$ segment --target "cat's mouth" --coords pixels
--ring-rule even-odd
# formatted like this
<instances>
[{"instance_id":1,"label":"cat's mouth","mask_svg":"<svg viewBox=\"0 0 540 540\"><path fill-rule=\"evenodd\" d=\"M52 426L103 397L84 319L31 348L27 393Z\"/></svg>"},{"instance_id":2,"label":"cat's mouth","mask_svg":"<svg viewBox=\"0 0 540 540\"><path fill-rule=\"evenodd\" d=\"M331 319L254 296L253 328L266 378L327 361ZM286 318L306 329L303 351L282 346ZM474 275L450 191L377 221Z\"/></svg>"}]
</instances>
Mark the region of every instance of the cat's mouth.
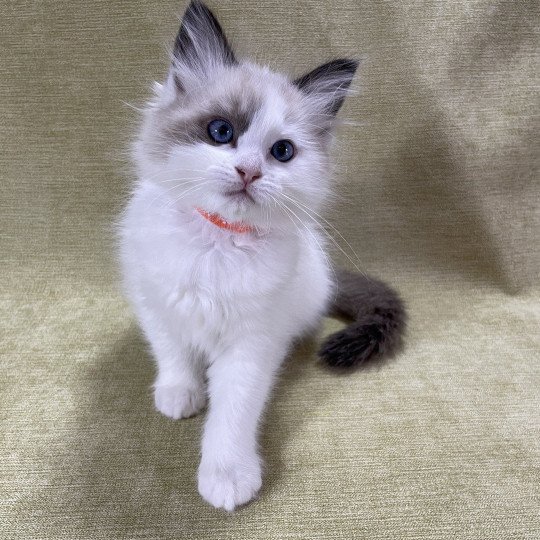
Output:
<instances>
[{"instance_id":1,"label":"cat's mouth","mask_svg":"<svg viewBox=\"0 0 540 540\"><path fill-rule=\"evenodd\" d=\"M250 193L244 188L241 189L225 192L226 196L238 202L247 201L254 203L256 202Z\"/></svg>"}]
</instances>

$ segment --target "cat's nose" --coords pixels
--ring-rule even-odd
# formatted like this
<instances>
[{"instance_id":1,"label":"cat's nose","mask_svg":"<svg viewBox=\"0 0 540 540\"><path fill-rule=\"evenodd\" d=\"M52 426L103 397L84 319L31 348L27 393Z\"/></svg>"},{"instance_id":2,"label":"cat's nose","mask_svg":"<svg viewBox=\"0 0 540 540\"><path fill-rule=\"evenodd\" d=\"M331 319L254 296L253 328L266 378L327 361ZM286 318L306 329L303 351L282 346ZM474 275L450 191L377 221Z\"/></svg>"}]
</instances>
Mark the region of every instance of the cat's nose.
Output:
<instances>
[{"instance_id":1,"label":"cat's nose","mask_svg":"<svg viewBox=\"0 0 540 540\"><path fill-rule=\"evenodd\" d=\"M257 168L252 168L243 166L245 167L239 168L241 167L234 167L240 176L245 186L261 178L262 175L260 170Z\"/></svg>"}]
</instances>

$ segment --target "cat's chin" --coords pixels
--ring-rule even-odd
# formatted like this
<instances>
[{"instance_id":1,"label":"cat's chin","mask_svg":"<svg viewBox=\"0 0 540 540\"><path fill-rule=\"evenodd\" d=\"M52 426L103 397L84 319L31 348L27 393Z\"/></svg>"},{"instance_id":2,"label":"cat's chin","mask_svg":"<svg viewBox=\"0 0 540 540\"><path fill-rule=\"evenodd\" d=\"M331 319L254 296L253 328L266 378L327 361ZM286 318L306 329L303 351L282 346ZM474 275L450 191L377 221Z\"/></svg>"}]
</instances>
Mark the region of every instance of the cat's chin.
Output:
<instances>
[{"instance_id":1,"label":"cat's chin","mask_svg":"<svg viewBox=\"0 0 540 540\"><path fill-rule=\"evenodd\" d=\"M225 216L232 219L249 221L258 217L261 212L261 204L257 199L257 197L245 190L239 189L241 190L232 190L222 194L221 199L220 210L217 211Z\"/></svg>"},{"instance_id":2,"label":"cat's chin","mask_svg":"<svg viewBox=\"0 0 540 540\"><path fill-rule=\"evenodd\" d=\"M224 194L228 201L234 204L239 205L247 205L251 204L253 205L257 203L253 196L249 192L244 189L229 191Z\"/></svg>"},{"instance_id":3,"label":"cat's chin","mask_svg":"<svg viewBox=\"0 0 540 540\"><path fill-rule=\"evenodd\" d=\"M230 222L242 222L254 226L267 228L272 225L274 220L267 207L257 201L255 197L238 194L234 194L225 198L224 203L217 206L211 210L217 213Z\"/></svg>"}]
</instances>

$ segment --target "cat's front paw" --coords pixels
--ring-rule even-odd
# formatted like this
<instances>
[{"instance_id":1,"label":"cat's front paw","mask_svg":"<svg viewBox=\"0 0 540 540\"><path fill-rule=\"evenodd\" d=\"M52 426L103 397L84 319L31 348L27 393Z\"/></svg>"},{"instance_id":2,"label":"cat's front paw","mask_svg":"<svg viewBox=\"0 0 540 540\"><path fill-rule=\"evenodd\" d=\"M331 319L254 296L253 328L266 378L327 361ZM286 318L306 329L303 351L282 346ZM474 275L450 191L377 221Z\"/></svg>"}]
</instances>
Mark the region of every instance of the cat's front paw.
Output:
<instances>
[{"instance_id":1,"label":"cat's front paw","mask_svg":"<svg viewBox=\"0 0 540 540\"><path fill-rule=\"evenodd\" d=\"M182 385L164 386L155 386L154 393L155 403L156 409L164 415L175 420L193 416L199 412L204 407L206 399L203 388L197 389L189 389Z\"/></svg>"},{"instance_id":2,"label":"cat's front paw","mask_svg":"<svg viewBox=\"0 0 540 540\"><path fill-rule=\"evenodd\" d=\"M233 464L205 463L204 457L200 466L198 476L198 489L200 494L208 503L217 508L221 508L227 511L232 511L237 507L250 501L255 498L262 485L262 472L259 458L256 456L246 459Z\"/></svg>"}]
</instances>

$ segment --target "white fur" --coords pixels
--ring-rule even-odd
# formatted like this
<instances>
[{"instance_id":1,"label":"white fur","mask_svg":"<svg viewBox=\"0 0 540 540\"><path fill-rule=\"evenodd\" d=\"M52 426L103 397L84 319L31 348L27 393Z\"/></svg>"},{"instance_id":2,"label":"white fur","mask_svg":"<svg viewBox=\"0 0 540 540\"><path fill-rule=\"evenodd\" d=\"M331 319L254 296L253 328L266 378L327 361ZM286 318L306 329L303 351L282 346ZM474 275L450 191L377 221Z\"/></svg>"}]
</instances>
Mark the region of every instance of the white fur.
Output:
<instances>
[{"instance_id":1,"label":"white fur","mask_svg":"<svg viewBox=\"0 0 540 540\"><path fill-rule=\"evenodd\" d=\"M209 397L209 408L202 441L202 456L198 479L199 493L212 505L229 511L253 498L261 486L261 462L257 449L257 427L277 374L294 338L317 326L333 290L322 237L309 214L318 210L328 193L327 139L313 137L315 117L312 103L285 78L260 67L245 63L233 67L215 66L213 76L207 79L182 73L183 90L175 90L172 75L163 85L155 84L156 95L146 112L134 155L140 176L121 222L121 259L126 291L157 362L157 375L154 387L156 409L175 420L198 413ZM177 121L232 95L257 97L261 105L235 146L214 146L205 141L178 144L162 132L166 123ZM263 176L247 188L255 203L225 194L243 185L235 168L247 164L259 168ZM216 227L197 212L196 207L255 226L254 232L236 233ZM272 143L280 139L290 139L295 143L296 155L290 162L280 163L268 153Z\"/></svg>"}]
</instances>

